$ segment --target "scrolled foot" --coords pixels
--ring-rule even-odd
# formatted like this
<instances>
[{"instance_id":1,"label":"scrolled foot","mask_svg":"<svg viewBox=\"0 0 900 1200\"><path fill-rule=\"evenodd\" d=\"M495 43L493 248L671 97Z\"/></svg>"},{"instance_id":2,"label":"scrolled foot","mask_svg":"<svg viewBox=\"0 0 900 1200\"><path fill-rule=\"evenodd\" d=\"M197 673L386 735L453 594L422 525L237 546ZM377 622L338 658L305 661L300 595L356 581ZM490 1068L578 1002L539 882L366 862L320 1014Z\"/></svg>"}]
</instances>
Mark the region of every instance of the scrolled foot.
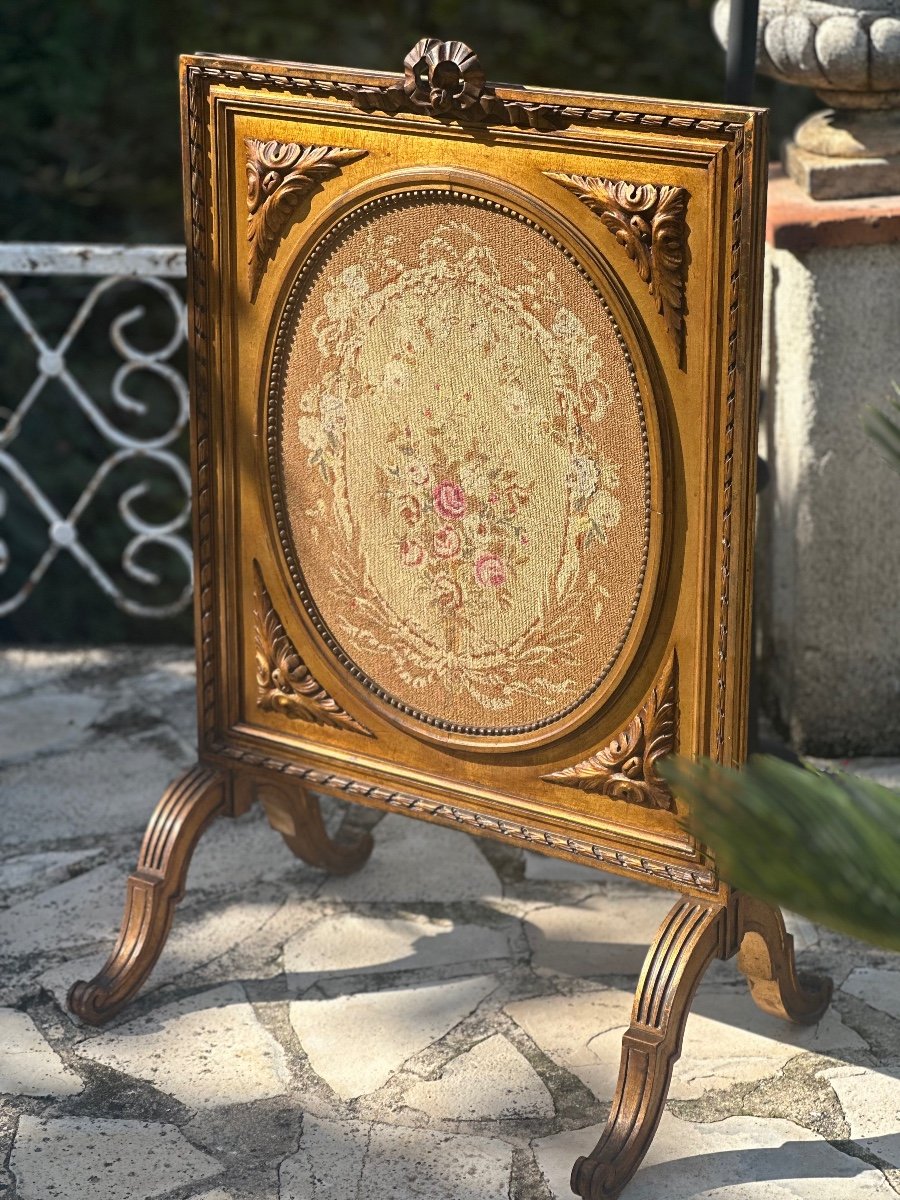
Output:
<instances>
[{"instance_id":1,"label":"scrolled foot","mask_svg":"<svg viewBox=\"0 0 900 1200\"><path fill-rule=\"evenodd\" d=\"M571 1190L583 1200L616 1200L630 1181L637 1168L621 1163L617 1164L614 1156L602 1155L598 1158L593 1156L583 1156L576 1160L571 1177Z\"/></svg>"},{"instance_id":2,"label":"scrolled foot","mask_svg":"<svg viewBox=\"0 0 900 1200\"><path fill-rule=\"evenodd\" d=\"M295 855L310 865L337 875L351 874L361 868L370 856L374 844L371 835L367 833L351 842L336 841L328 833L322 817L319 799L299 786L288 787L266 781L258 786L258 794L271 826L281 834L285 842Z\"/></svg>"},{"instance_id":3,"label":"scrolled foot","mask_svg":"<svg viewBox=\"0 0 900 1200\"><path fill-rule=\"evenodd\" d=\"M795 1023L812 1024L819 1020L829 1005L833 988L831 980L825 977L801 976L797 974L792 935L787 933L780 910L745 894L738 897L741 941L737 964L747 979L753 999L762 1010Z\"/></svg>"},{"instance_id":4,"label":"scrolled foot","mask_svg":"<svg viewBox=\"0 0 900 1200\"><path fill-rule=\"evenodd\" d=\"M91 981L77 981L70 989L67 1001L69 1009L84 1022L98 1026L118 1013L142 986L162 951L173 919L175 906L181 899L191 854L206 825L226 806L226 774L197 764L172 784L158 804L145 833L137 868L127 880L126 906L117 942L102 970Z\"/></svg>"},{"instance_id":5,"label":"scrolled foot","mask_svg":"<svg viewBox=\"0 0 900 1200\"><path fill-rule=\"evenodd\" d=\"M613 1178L608 1164L593 1158L582 1156L575 1161L571 1179L571 1188L574 1193L585 1200L604 1200L617 1197L627 1181L620 1183Z\"/></svg>"}]
</instances>

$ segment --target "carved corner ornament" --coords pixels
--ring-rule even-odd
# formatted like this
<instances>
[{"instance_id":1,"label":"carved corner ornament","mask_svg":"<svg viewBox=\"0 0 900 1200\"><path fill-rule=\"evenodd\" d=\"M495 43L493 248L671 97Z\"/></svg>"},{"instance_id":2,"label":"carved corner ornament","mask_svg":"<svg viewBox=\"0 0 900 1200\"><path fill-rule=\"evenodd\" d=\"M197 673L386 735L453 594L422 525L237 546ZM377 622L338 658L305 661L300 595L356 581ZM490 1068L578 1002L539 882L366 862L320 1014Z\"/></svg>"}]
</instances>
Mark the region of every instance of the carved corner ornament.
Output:
<instances>
[{"instance_id":1,"label":"carved corner ornament","mask_svg":"<svg viewBox=\"0 0 900 1200\"><path fill-rule=\"evenodd\" d=\"M305 198L326 180L339 173L344 166L366 156L367 151L331 146L312 146L246 138L248 189L247 193L249 257L248 262L251 300L255 298L267 265L297 208Z\"/></svg>"},{"instance_id":2,"label":"carved corner ornament","mask_svg":"<svg viewBox=\"0 0 900 1200\"><path fill-rule=\"evenodd\" d=\"M261 710L280 713L288 717L338 729L349 730L371 737L371 733L342 708L316 680L290 640L267 592L258 564L254 563L255 583L255 617L257 704Z\"/></svg>"},{"instance_id":3,"label":"carved corner ornament","mask_svg":"<svg viewBox=\"0 0 900 1200\"><path fill-rule=\"evenodd\" d=\"M542 777L546 781L648 808L675 811L674 798L665 781L655 770L657 759L674 750L677 730L677 668L674 652L655 686L637 714L604 748L577 764Z\"/></svg>"},{"instance_id":4,"label":"carved corner ornament","mask_svg":"<svg viewBox=\"0 0 900 1200\"><path fill-rule=\"evenodd\" d=\"M687 238L686 215L688 192L685 188L668 185L638 184L604 178L547 171L546 176L574 193L582 203L598 215L602 223L611 232L633 262L642 281L646 283L674 343L680 365L683 359L685 325L684 292L687 256Z\"/></svg>"}]
</instances>

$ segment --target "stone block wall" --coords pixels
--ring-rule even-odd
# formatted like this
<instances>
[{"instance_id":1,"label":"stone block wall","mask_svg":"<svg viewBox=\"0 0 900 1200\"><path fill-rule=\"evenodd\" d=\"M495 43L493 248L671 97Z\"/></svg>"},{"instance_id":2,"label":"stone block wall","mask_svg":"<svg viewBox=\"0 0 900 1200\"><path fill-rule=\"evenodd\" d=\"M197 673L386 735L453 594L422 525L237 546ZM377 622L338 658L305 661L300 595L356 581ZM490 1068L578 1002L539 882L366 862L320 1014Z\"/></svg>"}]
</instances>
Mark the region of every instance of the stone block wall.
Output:
<instances>
[{"instance_id":1,"label":"stone block wall","mask_svg":"<svg viewBox=\"0 0 900 1200\"><path fill-rule=\"evenodd\" d=\"M822 755L883 754L900 752L900 480L861 426L864 405L883 404L900 376L900 196L861 201L813 201L776 171L770 184L767 259L766 344L763 358L761 452L768 461L770 481L760 494L756 600L760 690L764 708L799 751Z\"/></svg>"}]
</instances>

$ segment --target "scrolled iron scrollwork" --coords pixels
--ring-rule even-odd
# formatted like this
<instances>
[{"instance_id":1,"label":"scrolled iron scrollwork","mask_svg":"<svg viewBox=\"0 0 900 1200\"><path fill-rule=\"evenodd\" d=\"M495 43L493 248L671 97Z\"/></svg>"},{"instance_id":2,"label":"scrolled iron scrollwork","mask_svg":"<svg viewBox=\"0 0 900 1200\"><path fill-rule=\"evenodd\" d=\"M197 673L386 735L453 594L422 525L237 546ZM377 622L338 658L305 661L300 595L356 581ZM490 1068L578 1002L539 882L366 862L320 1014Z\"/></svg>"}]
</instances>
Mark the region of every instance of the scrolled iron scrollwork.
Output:
<instances>
[{"instance_id":1,"label":"scrolled iron scrollwork","mask_svg":"<svg viewBox=\"0 0 900 1200\"><path fill-rule=\"evenodd\" d=\"M131 616L163 618L176 614L189 603L192 592L192 553L187 533L191 509L190 474L176 444L189 419L188 387L183 374L171 361L186 339L185 303L170 281L151 275L105 277L96 282L85 296L61 338L53 345L40 331L14 292L0 280L0 301L35 350L37 371L33 381L0 430L0 471L46 523L49 544L14 592L0 600L0 617L10 614L27 600L60 553L67 551L117 607ZM54 380L110 449L65 511L13 450L26 420L49 382ZM67 355L102 298L124 283L149 287L160 297L172 316L171 331L156 349L142 349L130 339L127 331L147 313L141 304L114 316L109 327L110 343L121 359L109 386L110 407L103 407L72 371ZM147 564L162 550L173 558L184 581L175 600L156 604L130 596L80 537L79 524L92 502L113 474L136 464L143 466L148 477L127 484L117 499L117 511L128 537L121 554L121 573L144 589L170 586L157 569ZM129 390L128 381L142 372L162 381L174 399L174 410L162 431L142 436L122 427L115 419L116 412L131 418L148 418L156 407ZM139 511L140 502L149 497L160 472L171 480L179 500L176 512L154 519ZM14 560L9 537L0 540L0 576L7 574ZM0 519L7 508L7 492L0 487Z\"/></svg>"}]
</instances>

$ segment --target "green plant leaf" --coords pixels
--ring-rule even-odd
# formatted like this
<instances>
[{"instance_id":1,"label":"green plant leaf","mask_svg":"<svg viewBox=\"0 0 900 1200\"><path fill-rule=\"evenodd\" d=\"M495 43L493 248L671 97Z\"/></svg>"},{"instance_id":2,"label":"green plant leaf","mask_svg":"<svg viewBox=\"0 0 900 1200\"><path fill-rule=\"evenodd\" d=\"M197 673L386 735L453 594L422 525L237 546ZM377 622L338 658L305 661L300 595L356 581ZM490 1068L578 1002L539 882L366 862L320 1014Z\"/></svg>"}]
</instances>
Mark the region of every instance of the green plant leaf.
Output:
<instances>
[{"instance_id":1,"label":"green plant leaf","mask_svg":"<svg viewBox=\"0 0 900 1200\"><path fill-rule=\"evenodd\" d=\"M707 760L694 762L677 758L658 763L658 769L689 806L683 823L715 853L723 877L738 888L874 945L900 950L900 794L870 780L842 773L833 774L793 766L775 758L756 757L740 770L729 770Z\"/></svg>"}]
</instances>

